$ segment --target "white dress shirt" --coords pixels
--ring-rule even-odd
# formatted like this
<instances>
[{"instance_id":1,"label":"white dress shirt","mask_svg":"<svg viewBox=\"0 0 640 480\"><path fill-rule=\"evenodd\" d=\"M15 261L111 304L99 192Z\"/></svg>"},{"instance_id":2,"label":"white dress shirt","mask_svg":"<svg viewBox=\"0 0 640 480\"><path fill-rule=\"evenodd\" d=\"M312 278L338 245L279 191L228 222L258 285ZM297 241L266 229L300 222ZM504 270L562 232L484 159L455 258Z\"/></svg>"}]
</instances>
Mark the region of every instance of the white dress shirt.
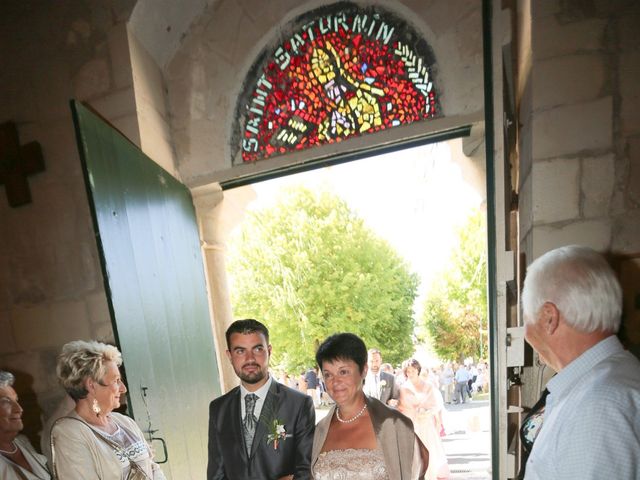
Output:
<instances>
[{"instance_id":1,"label":"white dress shirt","mask_svg":"<svg viewBox=\"0 0 640 480\"><path fill-rule=\"evenodd\" d=\"M630 353L624 350L617 337L612 336L601 341L569 364L547 383L549 393L547 397L543 424L534 444L526 466L525 480L594 480L613 479L640 480L640 361Z\"/></svg>"},{"instance_id":2,"label":"white dress shirt","mask_svg":"<svg viewBox=\"0 0 640 480\"><path fill-rule=\"evenodd\" d=\"M242 384L240 385L241 399L241 418L244 419L245 417L245 398L247 394L251 393L255 394L258 398L255 405L254 410L254 415L256 419L260 419L260 414L273 379L270 374L267 382L261 387L257 390L253 392L248 391Z\"/></svg>"},{"instance_id":3,"label":"white dress shirt","mask_svg":"<svg viewBox=\"0 0 640 480\"><path fill-rule=\"evenodd\" d=\"M364 393L379 400L380 396L380 372L376 373L369 371L365 378Z\"/></svg>"}]
</instances>

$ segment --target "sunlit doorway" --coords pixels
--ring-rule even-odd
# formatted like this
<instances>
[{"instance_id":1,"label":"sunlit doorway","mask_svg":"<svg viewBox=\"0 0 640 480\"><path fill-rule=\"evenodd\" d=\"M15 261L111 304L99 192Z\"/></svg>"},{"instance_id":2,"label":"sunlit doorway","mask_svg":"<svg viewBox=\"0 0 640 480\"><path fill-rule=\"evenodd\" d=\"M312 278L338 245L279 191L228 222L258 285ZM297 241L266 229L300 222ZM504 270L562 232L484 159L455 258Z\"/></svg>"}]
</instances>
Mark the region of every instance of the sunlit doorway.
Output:
<instances>
[{"instance_id":1,"label":"sunlit doorway","mask_svg":"<svg viewBox=\"0 0 640 480\"><path fill-rule=\"evenodd\" d=\"M295 387L306 369L311 368L316 345L331 332L351 330L364 338L369 347L379 348L399 379L403 376L402 362L412 357L422 365L422 378L436 386L441 404L439 418L442 440L452 478L469 479L491 479L491 425L488 360L489 352L486 294L486 204L484 156L464 153L462 138L436 143L431 143L224 190L225 202L234 206L233 226L226 242L226 261L234 318L254 317L265 321L272 332L272 371L279 380ZM363 262L376 262L376 254L396 258L400 268L417 282L394 313L374 302L385 295L382 282L353 279L359 275L385 275L357 262L347 262L341 252L352 247L359 237L371 239L358 251L375 250ZM459 390L455 376L459 368L467 371L466 391ZM319 419L326 413L326 396L317 409ZM355 295L360 287L372 294L363 301L364 294ZM381 243L377 251L371 245Z\"/></svg>"}]
</instances>

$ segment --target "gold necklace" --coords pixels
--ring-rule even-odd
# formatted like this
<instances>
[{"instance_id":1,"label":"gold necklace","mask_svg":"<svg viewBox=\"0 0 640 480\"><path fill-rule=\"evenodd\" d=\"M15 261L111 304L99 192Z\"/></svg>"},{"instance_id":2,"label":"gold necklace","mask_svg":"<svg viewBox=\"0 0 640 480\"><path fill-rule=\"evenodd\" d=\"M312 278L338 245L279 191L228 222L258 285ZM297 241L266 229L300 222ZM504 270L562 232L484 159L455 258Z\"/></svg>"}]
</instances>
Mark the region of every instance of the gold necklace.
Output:
<instances>
[{"instance_id":1,"label":"gold necklace","mask_svg":"<svg viewBox=\"0 0 640 480\"><path fill-rule=\"evenodd\" d=\"M363 414L367 408L367 404L365 403L363 407L355 416L350 419L346 420L341 418L339 412L339 407L336 407L336 417L338 421L345 424L354 422L356 420L363 415Z\"/></svg>"}]
</instances>

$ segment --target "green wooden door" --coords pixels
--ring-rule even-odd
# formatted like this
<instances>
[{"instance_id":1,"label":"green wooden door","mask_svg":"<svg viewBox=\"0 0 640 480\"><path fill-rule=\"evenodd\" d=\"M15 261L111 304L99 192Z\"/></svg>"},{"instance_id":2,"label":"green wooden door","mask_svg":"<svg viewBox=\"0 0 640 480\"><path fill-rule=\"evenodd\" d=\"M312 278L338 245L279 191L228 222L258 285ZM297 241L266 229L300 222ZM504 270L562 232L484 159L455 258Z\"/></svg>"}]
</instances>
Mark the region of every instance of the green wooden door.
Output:
<instances>
[{"instance_id":1,"label":"green wooden door","mask_svg":"<svg viewBox=\"0 0 640 480\"><path fill-rule=\"evenodd\" d=\"M208 402L220 394L218 372L208 305L203 264L194 208L189 190L144 154L126 138L78 102L72 102L77 138L93 215L116 340L123 354L130 401L129 410L145 433L156 429L152 436L161 438L166 442L168 462L161 465L167 478L175 480L201 479L206 477ZM154 440L157 460L163 460L162 440Z\"/></svg>"}]
</instances>

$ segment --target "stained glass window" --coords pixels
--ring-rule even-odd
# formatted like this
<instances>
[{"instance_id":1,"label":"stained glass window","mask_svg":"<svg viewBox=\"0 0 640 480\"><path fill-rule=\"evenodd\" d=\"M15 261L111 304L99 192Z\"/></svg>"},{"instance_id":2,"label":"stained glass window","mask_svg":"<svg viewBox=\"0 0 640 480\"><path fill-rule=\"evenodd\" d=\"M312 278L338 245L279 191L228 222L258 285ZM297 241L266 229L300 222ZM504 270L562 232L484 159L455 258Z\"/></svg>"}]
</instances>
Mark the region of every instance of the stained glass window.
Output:
<instances>
[{"instance_id":1,"label":"stained glass window","mask_svg":"<svg viewBox=\"0 0 640 480\"><path fill-rule=\"evenodd\" d=\"M240 149L242 162L249 162L377 131L438 116L438 104L431 72L434 60L430 49L424 39L411 26L394 14L376 6L361 7L346 1L308 12L290 23L276 46L264 50L248 75L237 104L233 146Z\"/></svg>"}]
</instances>

